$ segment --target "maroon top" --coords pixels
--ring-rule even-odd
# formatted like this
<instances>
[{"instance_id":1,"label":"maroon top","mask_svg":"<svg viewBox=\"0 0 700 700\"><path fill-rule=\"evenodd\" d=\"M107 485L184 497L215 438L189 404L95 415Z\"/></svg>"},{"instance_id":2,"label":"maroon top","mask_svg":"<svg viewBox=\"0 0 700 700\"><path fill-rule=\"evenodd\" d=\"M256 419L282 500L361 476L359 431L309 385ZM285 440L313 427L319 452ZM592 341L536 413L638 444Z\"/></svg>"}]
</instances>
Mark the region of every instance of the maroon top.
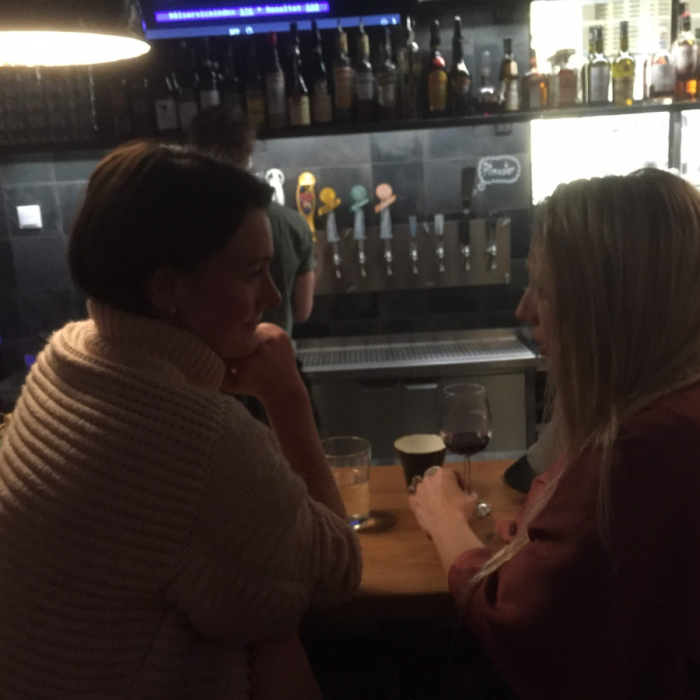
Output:
<instances>
[{"instance_id":1,"label":"maroon top","mask_svg":"<svg viewBox=\"0 0 700 700\"><path fill-rule=\"evenodd\" d=\"M700 384L665 397L625 423L614 446L610 495L610 529L614 558L607 555L598 525L597 510L599 456L592 452L581 454L565 471L548 504L529 526L530 542L497 571L468 591L469 580L490 555L484 548L467 551L457 559L449 574L450 589L463 608L464 617L519 700L568 700L677 699L700 698L700 420Z\"/></svg>"}]
</instances>

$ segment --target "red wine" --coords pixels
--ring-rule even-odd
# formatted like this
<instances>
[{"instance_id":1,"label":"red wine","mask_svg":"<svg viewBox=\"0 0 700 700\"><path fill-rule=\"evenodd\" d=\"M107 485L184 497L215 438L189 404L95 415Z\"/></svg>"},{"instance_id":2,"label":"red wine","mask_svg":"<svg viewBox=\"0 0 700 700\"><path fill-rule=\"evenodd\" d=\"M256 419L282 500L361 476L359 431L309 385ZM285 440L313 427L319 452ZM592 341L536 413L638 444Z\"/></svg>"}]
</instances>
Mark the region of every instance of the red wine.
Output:
<instances>
[{"instance_id":1,"label":"red wine","mask_svg":"<svg viewBox=\"0 0 700 700\"><path fill-rule=\"evenodd\" d=\"M446 433L443 437L447 448L453 453L466 456L471 456L485 449L488 445L490 441L490 437L487 433L467 432L456 432L454 433Z\"/></svg>"}]
</instances>

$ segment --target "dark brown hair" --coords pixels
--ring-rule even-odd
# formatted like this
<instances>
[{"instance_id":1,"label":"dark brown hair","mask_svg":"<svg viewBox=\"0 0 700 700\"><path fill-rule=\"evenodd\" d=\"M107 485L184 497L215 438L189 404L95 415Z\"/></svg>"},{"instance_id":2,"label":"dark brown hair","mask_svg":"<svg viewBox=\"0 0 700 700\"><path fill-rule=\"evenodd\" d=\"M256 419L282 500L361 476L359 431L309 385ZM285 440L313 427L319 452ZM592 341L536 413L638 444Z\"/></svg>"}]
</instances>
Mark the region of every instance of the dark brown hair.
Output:
<instances>
[{"instance_id":1,"label":"dark brown hair","mask_svg":"<svg viewBox=\"0 0 700 700\"><path fill-rule=\"evenodd\" d=\"M217 106L203 110L192 121L189 132L189 140L191 144L201 150L229 160L238 167L245 168L253 153L256 136L256 128L247 118L238 116L231 108L224 106Z\"/></svg>"},{"instance_id":2,"label":"dark brown hair","mask_svg":"<svg viewBox=\"0 0 700 700\"><path fill-rule=\"evenodd\" d=\"M121 310L133 313L147 314L152 310L145 291L146 283L156 271L169 268L184 272L191 271L224 247L240 227L249 212L267 207L272 191L250 174L216 158L184 148L140 141L125 145L108 154L97 167L89 181L85 197L72 229L68 255L71 274L75 285L87 295Z\"/></svg>"}]
</instances>

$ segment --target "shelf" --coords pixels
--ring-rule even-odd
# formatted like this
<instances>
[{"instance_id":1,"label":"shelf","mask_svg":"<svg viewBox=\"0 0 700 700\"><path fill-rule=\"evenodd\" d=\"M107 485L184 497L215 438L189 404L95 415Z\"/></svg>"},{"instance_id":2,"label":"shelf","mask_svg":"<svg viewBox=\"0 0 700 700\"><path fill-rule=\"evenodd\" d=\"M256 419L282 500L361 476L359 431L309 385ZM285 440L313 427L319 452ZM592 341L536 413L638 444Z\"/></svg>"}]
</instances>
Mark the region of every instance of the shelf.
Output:
<instances>
[{"instance_id":1,"label":"shelf","mask_svg":"<svg viewBox=\"0 0 700 700\"><path fill-rule=\"evenodd\" d=\"M628 107L616 107L610 106L594 107L580 106L553 110L475 115L459 118L431 119L385 122L289 128L277 130L264 129L259 132L259 140L273 140L294 138L394 132L423 129L436 129L524 123L542 119L583 118L605 116L657 113L676 113L688 110L700 110L700 100L667 104L638 104ZM93 142L49 144L26 144L14 146L0 146L0 155L27 154L32 153L101 150L112 148L120 144L113 141L97 141Z\"/></svg>"}]
</instances>

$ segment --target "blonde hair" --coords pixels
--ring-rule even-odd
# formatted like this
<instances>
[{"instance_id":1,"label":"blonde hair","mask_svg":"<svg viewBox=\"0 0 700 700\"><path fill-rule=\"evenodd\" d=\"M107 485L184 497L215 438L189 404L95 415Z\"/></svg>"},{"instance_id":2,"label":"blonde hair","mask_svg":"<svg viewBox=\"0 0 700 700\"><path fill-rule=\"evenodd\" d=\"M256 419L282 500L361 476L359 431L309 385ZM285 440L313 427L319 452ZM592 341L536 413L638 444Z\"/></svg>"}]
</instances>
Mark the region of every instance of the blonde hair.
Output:
<instances>
[{"instance_id":1,"label":"blonde hair","mask_svg":"<svg viewBox=\"0 0 700 700\"><path fill-rule=\"evenodd\" d=\"M548 304L555 341L549 349L550 375L553 391L553 420L568 463L584 449L591 448L600 456L600 479L598 513L604 543L610 549L608 496L613 445L624 421L657 398L700 380L700 194L681 178L659 170L644 169L630 175L583 180L560 186L538 209L530 256L531 288ZM554 479L531 508L514 541L489 560L474 579L474 583L500 567L528 542L527 526L548 502L559 481Z\"/></svg>"}]
</instances>

